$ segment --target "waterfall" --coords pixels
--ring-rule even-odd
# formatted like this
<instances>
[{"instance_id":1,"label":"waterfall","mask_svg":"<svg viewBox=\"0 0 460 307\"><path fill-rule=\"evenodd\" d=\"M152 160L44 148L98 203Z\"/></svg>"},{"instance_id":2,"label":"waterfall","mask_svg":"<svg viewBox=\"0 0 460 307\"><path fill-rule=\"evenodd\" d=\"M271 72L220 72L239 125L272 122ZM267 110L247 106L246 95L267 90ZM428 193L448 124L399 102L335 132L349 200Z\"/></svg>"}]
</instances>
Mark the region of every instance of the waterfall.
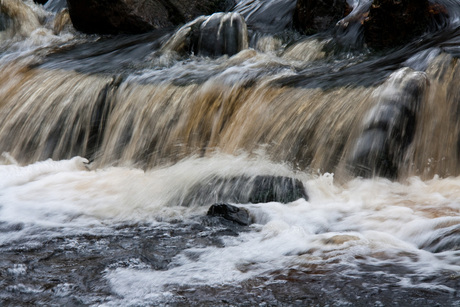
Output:
<instances>
[{"instance_id":1,"label":"waterfall","mask_svg":"<svg viewBox=\"0 0 460 307\"><path fill-rule=\"evenodd\" d=\"M376 44L369 44L364 29L378 5L376 0L287 1L275 0L201 1L97 1L96 16L113 2L102 23L105 35L92 28L85 35L73 26L77 17L69 1L51 0L42 5L30 0L0 0L0 255L0 305L119 306L244 306L248 305L295 306L460 305L460 235L460 9L459 0L422 1L428 9L425 28L416 27L416 35L401 45L392 41L389 48L373 33ZM128 9L122 27L129 29L139 11L157 8L164 10L166 28L143 16L142 22L150 31L117 31L115 14ZM196 16L204 2L233 8ZM296 20L313 12L320 5L313 27L303 28ZM386 5L403 6L420 2L381 0ZM167 19L179 2L182 15ZM329 3L337 4L338 9L328 16ZM140 4L130 11L131 2Z\"/></svg>"}]
</instances>

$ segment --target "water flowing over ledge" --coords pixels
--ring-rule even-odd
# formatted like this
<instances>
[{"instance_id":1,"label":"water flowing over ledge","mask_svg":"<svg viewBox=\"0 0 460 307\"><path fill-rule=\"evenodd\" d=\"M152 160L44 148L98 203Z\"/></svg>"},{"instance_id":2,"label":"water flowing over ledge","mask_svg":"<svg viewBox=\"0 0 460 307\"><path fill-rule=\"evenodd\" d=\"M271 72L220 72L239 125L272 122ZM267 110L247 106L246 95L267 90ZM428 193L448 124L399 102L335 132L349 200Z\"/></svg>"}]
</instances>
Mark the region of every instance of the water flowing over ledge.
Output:
<instances>
[{"instance_id":1,"label":"water flowing over ledge","mask_svg":"<svg viewBox=\"0 0 460 307\"><path fill-rule=\"evenodd\" d=\"M266 305L435 305L456 306L459 302L460 159L459 90L459 2L446 0L427 3L434 17L426 31L403 45L378 51L367 46L362 27L373 5L370 1L346 1L343 18L330 24L328 30L302 31L291 20L301 1L238 1L230 12L220 12L142 34L88 35L75 30L65 1L53 0L42 6L29 1L1 0L0 5L0 253L0 305L44 304L94 306ZM246 213L250 226L215 216L205 216L211 204L224 202ZM293 193L275 195L286 187L298 189Z\"/></svg>"}]
</instances>

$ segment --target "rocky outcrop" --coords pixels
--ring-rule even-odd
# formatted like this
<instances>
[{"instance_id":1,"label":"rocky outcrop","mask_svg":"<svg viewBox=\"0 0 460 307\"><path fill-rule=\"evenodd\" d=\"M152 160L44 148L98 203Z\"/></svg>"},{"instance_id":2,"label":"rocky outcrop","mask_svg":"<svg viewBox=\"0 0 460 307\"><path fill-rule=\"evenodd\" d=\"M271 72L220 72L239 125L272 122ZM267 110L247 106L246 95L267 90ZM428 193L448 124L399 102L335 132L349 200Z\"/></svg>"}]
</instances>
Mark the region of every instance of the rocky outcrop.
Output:
<instances>
[{"instance_id":1,"label":"rocky outcrop","mask_svg":"<svg viewBox=\"0 0 460 307\"><path fill-rule=\"evenodd\" d=\"M233 55L244 49L248 48L248 36L246 23L239 13L217 13L210 16L202 16L185 25L174 34L163 47L163 51L172 50L181 53L191 53L201 56L212 56Z\"/></svg>"},{"instance_id":2,"label":"rocky outcrop","mask_svg":"<svg viewBox=\"0 0 460 307\"><path fill-rule=\"evenodd\" d=\"M293 22L295 28L301 32L307 34L312 34L332 28L340 20L344 17L350 10L346 0L298 0L294 13Z\"/></svg>"},{"instance_id":3,"label":"rocky outcrop","mask_svg":"<svg viewBox=\"0 0 460 307\"><path fill-rule=\"evenodd\" d=\"M404 44L425 32L428 28L430 23L430 6L428 0L402 0L398 1L390 0L374 0L370 8L368 17L364 22L364 35L366 44L373 49L389 48Z\"/></svg>"},{"instance_id":4,"label":"rocky outcrop","mask_svg":"<svg viewBox=\"0 0 460 307\"><path fill-rule=\"evenodd\" d=\"M151 30L176 26L192 20L198 16L203 15L209 15L215 12L224 11L233 3L227 0L196 0L192 1L176 0L149 0L145 1L131 0L67 0L70 16L75 28L80 31L86 33L108 34L129 33L143 33Z\"/></svg>"}]
</instances>

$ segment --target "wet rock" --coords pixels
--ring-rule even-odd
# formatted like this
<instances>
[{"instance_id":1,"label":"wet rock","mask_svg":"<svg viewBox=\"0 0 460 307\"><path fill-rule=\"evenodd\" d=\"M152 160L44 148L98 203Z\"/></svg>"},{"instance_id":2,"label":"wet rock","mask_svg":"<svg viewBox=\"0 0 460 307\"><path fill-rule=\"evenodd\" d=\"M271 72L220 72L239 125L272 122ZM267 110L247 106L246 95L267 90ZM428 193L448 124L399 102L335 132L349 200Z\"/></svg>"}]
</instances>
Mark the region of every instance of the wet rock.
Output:
<instances>
[{"instance_id":1,"label":"wet rock","mask_svg":"<svg viewBox=\"0 0 460 307\"><path fill-rule=\"evenodd\" d=\"M332 28L340 20L350 11L349 7L346 0L298 0L294 11L293 24L296 29L306 34L312 34Z\"/></svg>"},{"instance_id":2,"label":"wet rock","mask_svg":"<svg viewBox=\"0 0 460 307\"><path fill-rule=\"evenodd\" d=\"M208 15L216 12L225 11L232 3L227 0L210 0L194 1L172 0L167 1L155 0L143 1L129 0L67 0L71 19L76 29L82 32L89 33L107 34L130 33L143 33L155 29L173 27L191 20L201 15Z\"/></svg>"},{"instance_id":3,"label":"wet rock","mask_svg":"<svg viewBox=\"0 0 460 307\"><path fill-rule=\"evenodd\" d=\"M207 213L208 216L216 216L221 217L227 220L237 223L241 225L250 225L251 221L249 213L246 209L227 204L213 204L209 209Z\"/></svg>"},{"instance_id":4,"label":"wet rock","mask_svg":"<svg viewBox=\"0 0 460 307\"><path fill-rule=\"evenodd\" d=\"M415 130L417 115L424 92L428 84L428 81L425 74L408 68L403 68L391 75L388 79L377 91L378 102L366 115L362 125L362 131L354 146L348 162L354 174L365 177L380 176L390 178L397 178L399 166L402 162L407 148L413 140Z\"/></svg>"},{"instance_id":5,"label":"wet rock","mask_svg":"<svg viewBox=\"0 0 460 307\"><path fill-rule=\"evenodd\" d=\"M177 31L163 47L163 51L169 50L173 50L180 53L192 53L202 56L210 56L233 55L244 49L248 49L248 36L246 23L239 13L217 13L210 16L202 16L185 25Z\"/></svg>"},{"instance_id":6,"label":"wet rock","mask_svg":"<svg viewBox=\"0 0 460 307\"><path fill-rule=\"evenodd\" d=\"M251 29L266 33L274 33L282 31L288 28L292 25L292 18L296 4L296 0L244 0L238 2L232 12L237 12L243 16Z\"/></svg>"},{"instance_id":7,"label":"wet rock","mask_svg":"<svg viewBox=\"0 0 460 307\"><path fill-rule=\"evenodd\" d=\"M374 0L370 8L368 17L364 22L364 33L365 41L369 47L376 49L389 48L404 44L425 32L430 24L429 0L402 0L398 1L390 0Z\"/></svg>"},{"instance_id":8,"label":"wet rock","mask_svg":"<svg viewBox=\"0 0 460 307\"><path fill-rule=\"evenodd\" d=\"M181 201L182 204L187 206L192 205L207 205L215 203L238 203L242 204L249 203L260 203L275 202L286 203L294 201L300 198L308 199L307 193L301 181L293 178L280 176L258 176L252 177L240 176L242 177L224 178L212 178L205 182L200 183L192 187Z\"/></svg>"}]
</instances>

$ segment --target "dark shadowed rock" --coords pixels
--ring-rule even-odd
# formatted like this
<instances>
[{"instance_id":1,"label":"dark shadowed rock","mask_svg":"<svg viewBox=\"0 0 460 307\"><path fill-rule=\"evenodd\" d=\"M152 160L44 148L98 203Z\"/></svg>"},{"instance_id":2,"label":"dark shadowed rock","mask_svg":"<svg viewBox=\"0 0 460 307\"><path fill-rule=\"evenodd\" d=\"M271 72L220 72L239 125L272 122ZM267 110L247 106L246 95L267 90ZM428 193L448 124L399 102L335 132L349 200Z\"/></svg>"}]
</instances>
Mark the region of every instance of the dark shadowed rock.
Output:
<instances>
[{"instance_id":1,"label":"dark shadowed rock","mask_svg":"<svg viewBox=\"0 0 460 307\"><path fill-rule=\"evenodd\" d=\"M428 83L426 75L408 68L404 68L392 74L379 90L379 99L374 107L367 113L362 125L362 131L353 148L348 162L354 174L365 177L380 176L390 178L397 178L399 166L403 160L407 148L413 140L418 112L423 95Z\"/></svg>"},{"instance_id":2,"label":"dark shadowed rock","mask_svg":"<svg viewBox=\"0 0 460 307\"><path fill-rule=\"evenodd\" d=\"M298 0L295 10L293 19L294 27L301 32L307 34L311 34L329 29L333 27L340 20L350 11L346 0Z\"/></svg>"},{"instance_id":3,"label":"dark shadowed rock","mask_svg":"<svg viewBox=\"0 0 460 307\"><path fill-rule=\"evenodd\" d=\"M134 0L67 0L71 19L76 29L82 32L89 33L107 34L130 33L141 33L156 29L173 27L191 20L200 15L209 15L215 12L224 11L232 4L229 0L207 0L197 1L171 0L167 1L163 0L148 0L144 1Z\"/></svg>"},{"instance_id":4,"label":"dark shadowed rock","mask_svg":"<svg viewBox=\"0 0 460 307\"><path fill-rule=\"evenodd\" d=\"M268 32L273 33L282 31L292 26L292 18L296 4L296 0L246 0L238 2L233 11L237 12L244 17L249 27L252 29L263 32Z\"/></svg>"},{"instance_id":5,"label":"dark shadowed rock","mask_svg":"<svg viewBox=\"0 0 460 307\"><path fill-rule=\"evenodd\" d=\"M251 220L248 212L246 209L227 204L213 204L209 209L207 213L208 216L216 216L221 217L227 220L237 223L241 225L251 225Z\"/></svg>"},{"instance_id":6,"label":"dark shadowed rock","mask_svg":"<svg viewBox=\"0 0 460 307\"><path fill-rule=\"evenodd\" d=\"M34 2L38 4L42 4L42 5L48 2L48 0L34 0Z\"/></svg>"},{"instance_id":7,"label":"dark shadowed rock","mask_svg":"<svg viewBox=\"0 0 460 307\"><path fill-rule=\"evenodd\" d=\"M370 9L368 18L364 21L364 33L365 41L369 47L376 49L389 48L404 44L425 32L428 28L430 21L429 4L429 0L402 0L398 1L390 0L374 0Z\"/></svg>"},{"instance_id":8,"label":"dark shadowed rock","mask_svg":"<svg viewBox=\"0 0 460 307\"><path fill-rule=\"evenodd\" d=\"M212 178L205 182L200 183L192 187L181 201L183 205L207 205L215 203L238 203L242 204L249 203L256 203L277 202L286 203L294 201L300 198L308 200L308 196L301 181L293 178L280 176L259 176L251 177L242 176L231 178Z\"/></svg>"},{"instance_id":9,"label":"dark shadowed rock","mask_svg":"<svg viewBox=\"0 0 460 307\"><path fill-rule=\"evenodd\" d=\"M202 56L210 56L233 55L244 49L248 48L248 36L246 23L239 13L216 13L210 16L201 16L193 21L188 23L179 29L168 41L162 49L162 51L171 50L181 53L192 53Z\"/></svg>"}]
</instances>

